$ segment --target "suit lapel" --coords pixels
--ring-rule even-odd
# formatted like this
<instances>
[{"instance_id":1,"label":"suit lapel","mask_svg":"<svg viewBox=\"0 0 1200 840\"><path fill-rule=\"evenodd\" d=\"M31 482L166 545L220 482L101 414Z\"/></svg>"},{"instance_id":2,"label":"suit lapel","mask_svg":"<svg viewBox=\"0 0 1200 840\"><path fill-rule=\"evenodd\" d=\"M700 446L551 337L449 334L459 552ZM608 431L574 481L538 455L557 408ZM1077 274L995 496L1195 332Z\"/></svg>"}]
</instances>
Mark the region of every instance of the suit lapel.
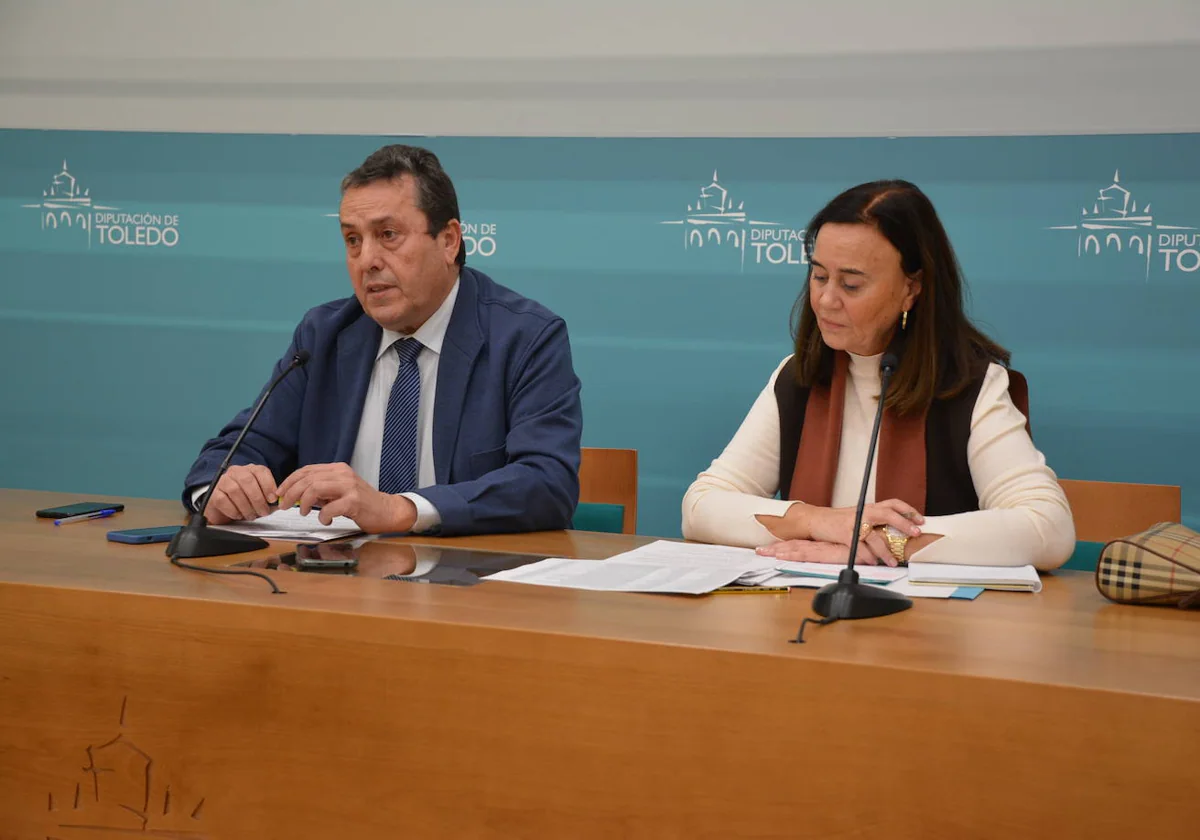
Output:
<instances>
[{"instance_id":1,"label":"suit lapel","mask_svg":"<svg viewBox=\"0 0 1200 840\"><path fill-rule=\"evenodd\" d=\"M334 462L350 462L354 449L366 394L382 334L382 328L364 313L348 327L340 333L337 339L337 398L346 411L340 415L344 422L338 434Z\"/></svg>"},{"instance_id":2,"label":"suit lapel","mask_svg":"<svg viewBox=\"0 0 1200 840\"><path fill-rule=\"evenodd\" d=\"M450 483L450 469L458 437L467 388L475 361L483 345L483 336L478 313L478 281L474 271L464 267L460 273L458 294L447 330L438 364L437 387L434 401L433 444L435 479L438 484Z\"/></svg>"}]
</instances>

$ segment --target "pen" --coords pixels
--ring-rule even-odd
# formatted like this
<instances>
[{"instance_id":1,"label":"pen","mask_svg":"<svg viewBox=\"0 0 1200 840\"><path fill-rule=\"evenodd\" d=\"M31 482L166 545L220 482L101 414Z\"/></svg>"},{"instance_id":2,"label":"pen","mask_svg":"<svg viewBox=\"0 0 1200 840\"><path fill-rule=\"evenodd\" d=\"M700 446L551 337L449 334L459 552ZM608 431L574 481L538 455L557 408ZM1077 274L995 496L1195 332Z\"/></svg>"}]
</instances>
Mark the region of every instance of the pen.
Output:
<instances>
[{"instance_id":1,"label":"pen","mask_svg":"<svg viewBox=\"0 0 1200 840\"><path fill-rule=\"evenodd\" d=\"M56 526L80 521L105 518L113 515L118 512L114 509L107 509L105 510L71 516L61 519L53 520Z\"/></svg>"},{"instance_id":2,"label":"pen","mask_svg":"<svg viewBox=\"0 0 1200 840\"><path fill-rule=\"evenodd\" d=\"M746 586L726 586L714 590L714 594L750 594L755 593L778 594L785 594L790 592L790 587Z\"/></svg>"}]
</instances>

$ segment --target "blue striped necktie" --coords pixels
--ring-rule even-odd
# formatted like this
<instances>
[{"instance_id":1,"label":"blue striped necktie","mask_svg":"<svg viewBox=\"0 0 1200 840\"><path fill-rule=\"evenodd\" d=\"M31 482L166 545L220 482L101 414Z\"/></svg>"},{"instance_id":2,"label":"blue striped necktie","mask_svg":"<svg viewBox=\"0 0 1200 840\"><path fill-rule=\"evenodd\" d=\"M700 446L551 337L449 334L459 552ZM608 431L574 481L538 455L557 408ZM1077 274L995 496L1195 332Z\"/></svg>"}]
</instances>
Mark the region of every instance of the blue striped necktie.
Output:
<instances>
[{"instance_id":1,"label":"blue striped necktie","mask_svg":"<svg viewBox=\"0 0 1200 840\"><path fill-rule=\"evenodd\" d=\"M392 494L414 491L417 487L418 411L420 399L421 379L416 359L424 346L414 338L399 339L392 345L399 358L399 369L389 396L385 419L380 460L378 490Z\"/></svg>"}]
</instances>

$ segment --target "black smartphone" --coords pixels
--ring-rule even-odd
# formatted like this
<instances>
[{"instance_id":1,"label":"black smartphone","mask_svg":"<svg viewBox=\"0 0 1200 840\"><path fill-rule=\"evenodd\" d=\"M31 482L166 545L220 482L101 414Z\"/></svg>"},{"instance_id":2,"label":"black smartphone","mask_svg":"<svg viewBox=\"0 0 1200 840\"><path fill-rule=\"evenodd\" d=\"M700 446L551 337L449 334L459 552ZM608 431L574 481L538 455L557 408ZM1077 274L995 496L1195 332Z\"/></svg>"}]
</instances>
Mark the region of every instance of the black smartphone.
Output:
<instances>
[{"instance_id":1,"label":"black smartphone","mask_svg":"<svg viewBox=\"0 0 1200 840\"><path fill-rule=\"evenodd\" d=\"M111 502L83 502L53 507L36 511L36 516L40 518L61 519L73 516L94 513L109 510L120 512L125 508L123 504Z\"/></svg>"},{"instance_id":2,"label":"black smartphone","mask_svg":"<svg viewBox=\"0 0 1200 840\"><path fill-rule=\"evenodd\" d=\"M180 529L180 525L133 529L115 530L107 532L108 541L132 544L139 544L169 542Z\"/></svg>"},{"instance_id":3,"label":"black smartphone","mask_svg":"<svg viewBox=\"0 0 1200 840\"><path fill-rule=\"evenodd\" d=\"M319 570L344 570L357 568L358 562L358 550L351 542L326 542L328 543L297 544L295 554L295 564L298 569Z\"/></svg>"}]
</instances>

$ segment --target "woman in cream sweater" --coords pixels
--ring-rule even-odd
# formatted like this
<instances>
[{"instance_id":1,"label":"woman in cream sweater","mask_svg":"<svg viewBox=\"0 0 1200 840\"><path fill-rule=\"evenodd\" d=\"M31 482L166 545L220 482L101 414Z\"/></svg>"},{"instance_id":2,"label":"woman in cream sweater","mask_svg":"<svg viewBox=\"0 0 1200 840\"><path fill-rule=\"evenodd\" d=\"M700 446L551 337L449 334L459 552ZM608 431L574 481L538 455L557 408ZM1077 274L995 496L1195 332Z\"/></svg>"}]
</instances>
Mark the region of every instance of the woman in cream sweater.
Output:
<instances>
[{"instance_id":1,"label":"woman in cream sweater","mask_svg":"<svg viewBox=\"0 0 1200 840\"><path fill-rule=\"evenodd\" d=\"M835 198L808 225L805 244L810 264L806 286L796 305L796 350L777 367L724 452L693 483L683 499L683 533L688 539L753 548L780 559L846 563L851 539L859 537L858 563L895 565L909 561L1058 567L1071 555L1075 542L1071 512L1060 486L1029 435L1026 381L1006 366L1011 355L972 325L963 309L963 279L948 237L929 199L916 186L901 180L857 185ZM880 361L886 349L899 354L899 363L889 389L861 532L851 534L880 388Z\"/></svg>"}]
</instances>

